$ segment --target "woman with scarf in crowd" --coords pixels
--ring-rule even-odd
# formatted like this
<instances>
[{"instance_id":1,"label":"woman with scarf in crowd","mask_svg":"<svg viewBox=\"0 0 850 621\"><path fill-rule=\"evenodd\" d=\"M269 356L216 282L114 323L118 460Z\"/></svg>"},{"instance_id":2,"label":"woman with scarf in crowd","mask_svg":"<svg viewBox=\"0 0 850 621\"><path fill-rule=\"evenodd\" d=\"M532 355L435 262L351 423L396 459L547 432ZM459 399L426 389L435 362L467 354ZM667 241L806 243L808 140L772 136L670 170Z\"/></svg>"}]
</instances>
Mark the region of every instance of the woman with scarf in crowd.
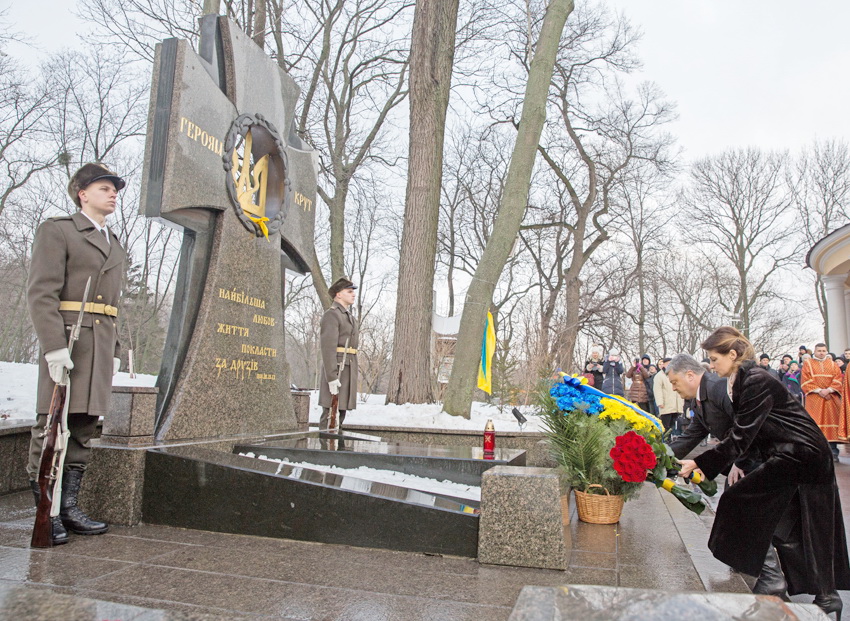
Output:
<instances>
[{"instance_id":1,"label":"woman with scarf in crowd","mask_svg":"<svg viewBox=\"0 0 850 621\"><path fill-rule=\"evenodd\" d=\"M776 548L785 578L787 591L791 595L805 593L816 595L813 602L828 614L834 612L839 620L843 603L837 591L850 589L850 567L841 507L830 448L823 434L802 406L777 379L755 363L753 347L743 334L733 327L720 327L702 344L718 374L727 377L734 415L733 428L719 444L692 460L682 460L680 474L685 477L697 468L711 480L751 448L763 455L763 464L726 489L720 499L708 546L716 558L743 573L758 575L771 544Z\"/></svg>"}]
</instances>

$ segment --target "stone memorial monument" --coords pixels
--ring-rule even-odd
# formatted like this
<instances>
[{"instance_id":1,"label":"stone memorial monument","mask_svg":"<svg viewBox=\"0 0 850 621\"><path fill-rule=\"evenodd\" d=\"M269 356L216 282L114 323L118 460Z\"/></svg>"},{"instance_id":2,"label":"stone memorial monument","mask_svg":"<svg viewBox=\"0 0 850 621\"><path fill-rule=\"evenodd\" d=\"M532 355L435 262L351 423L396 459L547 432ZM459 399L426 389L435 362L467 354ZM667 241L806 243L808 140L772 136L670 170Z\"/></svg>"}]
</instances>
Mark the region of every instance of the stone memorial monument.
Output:
<instances>
[{"instance_id":1,"label":"stone memorial monument","mask_svg":"<svg viewBox=\"0 0 850 621\"><path fill-rule=\"evenodd\" d=\"M295 105L300 91L291 78L230 20L216 15L203 16L198 54L186 40L167 39L156 47L140 209L144 215L181 229L184 234L174 302L158 383L155 437L158 441L197 439L295 430L296 424L290 392L290 374L284 350L283 307L284 269L306 273L313 247L317 157L314 150L299 139L294 130Z\"/></svg>"}]
</instances>

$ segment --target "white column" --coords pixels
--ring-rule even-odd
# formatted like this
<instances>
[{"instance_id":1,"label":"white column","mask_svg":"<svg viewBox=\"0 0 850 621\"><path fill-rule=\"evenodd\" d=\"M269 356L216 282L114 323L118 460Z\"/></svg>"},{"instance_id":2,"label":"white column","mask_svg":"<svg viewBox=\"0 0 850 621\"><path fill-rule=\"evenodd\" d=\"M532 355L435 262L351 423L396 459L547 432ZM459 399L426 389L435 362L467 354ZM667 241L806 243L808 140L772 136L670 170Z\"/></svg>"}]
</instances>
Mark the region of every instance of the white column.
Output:
<instances>
[{"instance_id":1,"label":"white column","mask_svg":"<svg viewBox=\"0 0 850 621\"><path fill-rule=\"evenodd\" d=\"M845 288L844 292L845 302L846 333L845 334L850 341L850 290L850 289ZM845 349L850 346L850 342L849 342L842 347ZM841 355L843 354L843 348L841 353L835 352L836 354Z\"/></svg>"},{"instance_id":2,"label":"white column","mask_svg":"<svg viewBox=\"0 0 850 621\"><path fill-rule=\"evenodd\" d=\"M847 315L845 303L845 289L844 284L847 278L846 274L822 276L826 294L827 304L828 332L828 345L829 351L840 352L850 343L847 342L848 326Z\"/></svg>"}]
</instances>

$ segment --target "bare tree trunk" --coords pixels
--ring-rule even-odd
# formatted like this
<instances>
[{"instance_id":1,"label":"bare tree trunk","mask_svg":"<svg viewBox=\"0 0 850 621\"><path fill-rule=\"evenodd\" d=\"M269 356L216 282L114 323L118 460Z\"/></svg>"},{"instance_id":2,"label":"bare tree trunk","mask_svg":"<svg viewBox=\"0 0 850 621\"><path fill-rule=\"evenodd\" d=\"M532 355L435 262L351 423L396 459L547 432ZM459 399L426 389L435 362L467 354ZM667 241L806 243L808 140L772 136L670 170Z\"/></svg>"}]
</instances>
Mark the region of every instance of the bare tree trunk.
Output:
<instances>
[{"instance_id":1,"label":"bare tree trunk","mask_svg":"<svg viewBox=\"0 0 850 621\"><path fill-rule=\"evenodd\" d=\"M435 401L430 360L430 338L433 303L433 280L436 256L445 123L451 83L458 9L458 0L419 0L416 5L413 25L410 62L410 142L404 225L402 236L392 361L387 403L429 403Z\"/></svg>"},{"instance_id":2,"label":"bare tree trunk","mask_svg":"<svg viewBox=\"0 0 850 621\"><path fill-rule=\"evenodd\" d=\"M575 347L580 325L579 318L581 310L580 307L580 300L581 282L577 275L570 274L567 279L565 288L566 298L566 315L568 323L563 332L563 343L561 351L561 359L563 363L568 365L572 363L575 351Z\"/></svg>"},{"instance_id":3,"label":"bare tree trunk","mask_svg":"<svg viewBox=\"0 0 850 621\"><path fill-rule=\"evenodd\" d=\"M267 6L267 0L256 0L256 5L254 17L253 38L254 42L262 49L264 49L266 34Z\"/></svg>"},{"instance_id":4,"label":"bare tree trunk","mask_svg":"<svg viewBox=\"0 0 850 621\"><path fill-rule=\"evenodd\" d=\"M526 209L531 176L541 133L545 122L547 98L558 48L567 18L574 8L574 0L552 0L548 6L529 72L517 136L505 185L502 203L490 237L468 291L463 311L453 367L444 402L444 410L449 414L469 417L473 393L476 383L482 337L487 310L492 300L493 292L516 240Z\"/></svg>"}]
</instances>

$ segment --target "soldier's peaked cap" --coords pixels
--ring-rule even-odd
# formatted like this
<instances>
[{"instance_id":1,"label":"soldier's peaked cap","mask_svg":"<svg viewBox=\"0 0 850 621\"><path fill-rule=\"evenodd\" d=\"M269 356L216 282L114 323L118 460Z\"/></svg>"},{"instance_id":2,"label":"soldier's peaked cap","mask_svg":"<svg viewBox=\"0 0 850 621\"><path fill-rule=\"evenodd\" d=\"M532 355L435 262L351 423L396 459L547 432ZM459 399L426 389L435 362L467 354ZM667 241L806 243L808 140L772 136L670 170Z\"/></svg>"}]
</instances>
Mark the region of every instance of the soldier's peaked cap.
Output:
<instances>
[{"instance_id":1,"label":"soldier's peaked cap","mask_svg":"<svg viewBox=\"0 0 850 621\"><path fill-rule=\"evenodd\" d=\"M119 191L125 187L126 183L123 179L110 170L104 165L100 163L86 163L74 173L69 182L68 187L69 195L77 206L81 207L79 196L79 192L98 180L107 179L111 181Z\"/></svg>"},{"instance_id":2,"label":"soldier's peaked cap","mask_svg":"<svg viewBox=\"0 0 850 621\"><path fill-rule=\"evenodd\" d=\"M344 277L340 278L331 285L328 291L331 298L333 299L336 295L338 293L346 289L357 289L357 286L351 281Z\"/></svg>"}]
</instances>

